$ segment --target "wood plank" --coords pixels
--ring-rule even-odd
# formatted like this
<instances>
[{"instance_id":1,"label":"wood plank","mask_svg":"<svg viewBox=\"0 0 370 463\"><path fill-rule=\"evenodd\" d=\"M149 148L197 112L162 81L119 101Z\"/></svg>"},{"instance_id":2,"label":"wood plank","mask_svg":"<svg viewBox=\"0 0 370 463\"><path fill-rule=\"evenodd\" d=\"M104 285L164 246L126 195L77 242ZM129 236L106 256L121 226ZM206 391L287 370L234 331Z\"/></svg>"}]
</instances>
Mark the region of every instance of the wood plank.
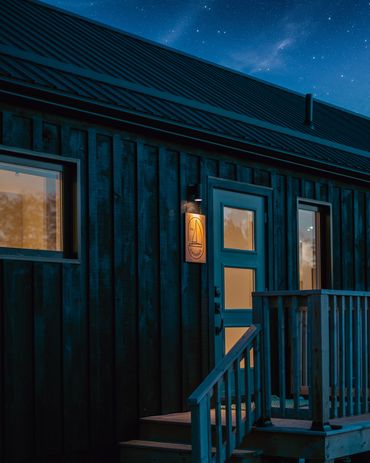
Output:
<instances>
[{"instance_id":1,"label":"wood plank","mask_svg":"<svg viewBox=\"0 0 370 463\"><path fill-rule=\"evenodd\" d=\"M36 263L34 267L33 279L34 297L34 345L35 353L34 357L35 373L35 425L36 455L43 458L61 453L63 448L62 369L62 364L59 360L62 354L61 345L62 321L61 272L61 264Z\"/></svg>"},{"instance_id":2,"label":"wood plank","mask_svg":"<svg viewBox=\"0 0 370 463\"><path fill-rule=\"evenodd\" d=\"M29 117L25 117L16 115L8 111L4 111L3 116L3 143L6 145L13 146L21 148L32 149L32 119Z\"/></svg>"},{"instance_id":3,"label":"wood plank","mask_svg":"<svg viewBox=\"0 0 370 463\"><path fill-rule=\"evenodd\" d=\"M82 452L87 450L89 445L89 415L88 340L87 274L87 260L89 243L87 230L88 218L87 198L88 194L88 135L86 131L73 128L68 125L63 125L61 132L61 154L81 160L80 180L81 184L81 246L80 265L64 264L62 277L63 323L62 339L63 343L63 405L64 409L63 422L64 451L69 455L75 452Z\"/></svg>"},{"instance_id":4,"label":"wood plank","mask_svg":"<svg viewBox=\"0 0 370 463\"><path fill-rule=\"evenodd\" d=\"M120 135L116 135L114 139L113 163L114 183L114 278L115 320L115 376L116 398L116 432L117 440L129 439L137 436L138 430L137 422L139 414L138 393L139 388L138 379L138 324L137 291L137 204L136 200L137 188L136 160L137 152L135 142L122 139Z\"/></svg>"},{"instance_id":5,"label":"wood plank","mask_svg":"<svg viewBox=\"0 0 370 463\"><path fill-rule=\"evenodd\" d=\"M275 242L273 259L274 267L274 287L276 290L287 289L286 266L287 262L286 245L286 210L286 192L285 177L280 175L273 174L271 178L272 186L274 190L273 201L273 212L274 234L274 244Z\"/></svg>"},{"instance_id":6,"label":"wood plank","mask_svg":"<svg viewBox=\"0 0 370 463\"><path fill-rule=\"evenodd\" d=\"M192 264L184 262L184 249L182 249L181 288L182 299L181 303L182 325L182 360L183 382L183 406L186 407L186 399L200 382L202 375L202 361L199 355L201 348L200 344L201 336L200 298L199 295L201 290L200 281L200 275L201 269L199 264ZM192 184L199 183L200 174L199 169L199 159L195 157L182 152L180 155L180 195L186 210L186 193L187 185ZM182 214L181 231L181 243L184 243L184 214Z\"/></svg>"},{"instance_id":7,"label":"wood plank","mask_svg":"<svg viewBox=\"0 0 370 463\"><path fill-rule=\"evenodd\" d=\"M202 363L201 374L204 378L214 365L215 360L214 343L214 310L210 301L213 301L214 294L210 286L209 274L212 270L209 265L202 265L201 268L201 351ZM201 206L201 211L206 214L209 209L209 202L207 184L207 178L217 176L217 161L210 159L200 159L200 175L202 186L203 200ZM210 231L210 214L207 218L208 223L207 228ZM210 236L208 236L208 243L210 246ZM208 245L209 253L210 249Z\"/></svg>"},{"instance_id":8,"label":"wood plank","mask_svg":"<svg viewBox=\"0 0 370 463\"><path fill-rule=\"evenodd\" d=\"M137 205L138 209L138 298L140 342L139 347L140 415L145 416L160 412L161 408L160 375L160 330L159 297L159 257L158 246L159 242L158 203L158 153L155 147L139 144L137 156L138 161L137 174L138 201Z\"/></svg>"},{"instance_id":9,"label":"wood plank","mask_svg":"<svg viewBox=\"0 0 370 463\"><path fill-rule=\"evenodd\" d=\"M60 153L61 141L61 130L59 125L52 123L47 122L43 122L42 129L42 151L47 153L58 154Z\"/></svg>"},{"instance_id":10,"label":"wood plank","mask_svg":"<svg viewBox=\"0 0 370 463\"><path fill-rule=\"evenodd\" d=\"M297 198L300 194L299 188L300 184L299 179L287 175L286 184L286 242L287 252L286 250L287 265L287 285L286 289L295 289L299 288L299 278L297 269L298 261L297 224ZM275 246L279 246L277 242Z\"/></svg>"},{"instance_id":11,"label":"wood plank","mask_svg":"<svg viewBox=\"0 0 370 463\"><path fill-rule=\"evenodd\" d=\"M365 288L366 280L366 270L365 257L366 253L365 246L365 206L365 201L364 194L358 191L354 191L353 198L353 222L354 244L354 253L352 257L354 261L354 289L358 290L362 290Z\"/></svg>"},{"instance_id":12,"label":"wood plank","mask_svg":"<svg viewBox=\"0 0 370 463\"><path fill-rule=\"evenodd\" d=\"M113 395L114 387L113 372L114 346L112 276L112 241L113 237L112 222L112 141L110 137L96 134L95 130L89 129L89 310L89 338L90 360L89 370L90 392L90 419L91 445L95 448L112 445L115 441L114 420L114 399Z\"/></svg>"},{"instance_id":13,"label":"wood plank","mask_svg":"<svg viewBox=\"0 0 370 463\"><path fill-rule=\"evenodd\" d=\"M369 348L368 325L368 297L364 297L362 300L361 323L363 352L362 359L362 405L361 409L362 413L367 413L369 410L369 390L368 392L369 373L368 369L369 363Z\"/></svg>"},{"instance_id":14,"label":"wood plank","mask_svg":"<svg viewBox=\"0 0 370 463\"><path fill-rule=\"evenodd\" d=\"M252 183L253 181L253 170L251 167L237 163L236 168L236 177L237 181L243 182L246 183Z\"/></svg>"},{"instance_id":15,"label":"wood plank","mask_svg":"<svg viewBox=\"0 0 370 463\"><path fill-rule=\"evenodd\" d=\"M4 447L5 461L18 461L32 459L35 454L34 426L35 422L34 407L34 364L33 360L34 352L33 308L32 303L32 264L26 262L4 261L3 266L3 288L8 289L3 293L4 327L4 350L3 354L4 368L3 382L4 386Z\"/></svg>"},{"instance_id":16,"label":"wood plank","mask_svg":"<svg viewBox=\"0 0 370 463\"><path fill-rule=\"evenodd\" d=\"M353 194L352 190L344 189L341 192L341 201L342 213L341 217L342 251L342 289L354 289L354 244L353 221Z\"/></svg>"},{"instance_id":17,"label":"wood plank","mask_svg":"<svg viewBox=\"0 0 370 463\"><path fill-rule=\"evenodd\" d=\"M233 163L222 160L220 160L219 163L219 177L231 180L235 180L236 178L236 165Z\"/></svg>"},{"instance_id":18,"label":"wood plank","mask_svg":"<svg viewBox=\"0 0 370 463\"><path fill-rule=\"evenodd\" d=\"M179 153L161 148L159 154L159 223L160 245L160 323L161 341L160 345L161 353L161 406L162 413L181 410L182 401L181 392L182 385L181 362L181 340L180 283L180 237L179 233L180 219L179 176Z\"/></svg>"},{"instance_id":19,"label":"wood plank","mask_svg":"<svg viewBox=\"0 0 370 463\"><path fill-rule=\"evenodd\" d=\"M332 246L333 250L333 288L337 289L339 288L343 289L342 282L342 252L335 252L342 249L342 233L340 232L336 233L335 231L341 231L341 205L340 188L330 185L329 190L329 200L332 204L332 226L333 232L332 236L333 242Z\"/></svg>"},{"instance_id":20,"label":"wood plank","mask_svg":"<svg viewBox=\"0 0 370 463\"><path fill-rule=\"evenodd\" d=\"M346 337L345 335L346 343L346 370L345 377L346 385L347 401L346 412L347 416L353 415L353 394L352 390L353 386L353 299L350 295L350 297L346 298L346 306L345 327Z\"/></svg>"},{"instance_id":21,"label":"wood plank","mask_svg":"<svg viewBox=\"0 0 370 463\"><path fill-rule=\"evenodd\" d=\"M254 170L253 177L253 183L258 185L270 187L271 185L271 173L267 170L259 168L255 168Z\"/></svg>"}]
</instances>

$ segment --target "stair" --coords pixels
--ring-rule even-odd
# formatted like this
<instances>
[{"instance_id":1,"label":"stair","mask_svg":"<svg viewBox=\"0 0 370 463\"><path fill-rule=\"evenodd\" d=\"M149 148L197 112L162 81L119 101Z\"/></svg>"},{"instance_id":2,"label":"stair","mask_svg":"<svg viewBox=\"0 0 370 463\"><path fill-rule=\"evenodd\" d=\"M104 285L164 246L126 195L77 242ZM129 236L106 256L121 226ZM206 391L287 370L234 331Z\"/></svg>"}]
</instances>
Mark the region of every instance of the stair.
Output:
<instances>
[{"instance_id":1,"label":"stair","mask_svg":"<svg viewBox=\"0 0 370 463\"><path fill-rule=\"evenodd\" d=\"M141 419L140 426L140 439L120 443L120 463L191 463L191 434L190 413L180 413L176 414L149 417ZM260 463L260 450L239 449L234 451L232 458L228 461L231 463Z\"/></svg>"}]
</instances>

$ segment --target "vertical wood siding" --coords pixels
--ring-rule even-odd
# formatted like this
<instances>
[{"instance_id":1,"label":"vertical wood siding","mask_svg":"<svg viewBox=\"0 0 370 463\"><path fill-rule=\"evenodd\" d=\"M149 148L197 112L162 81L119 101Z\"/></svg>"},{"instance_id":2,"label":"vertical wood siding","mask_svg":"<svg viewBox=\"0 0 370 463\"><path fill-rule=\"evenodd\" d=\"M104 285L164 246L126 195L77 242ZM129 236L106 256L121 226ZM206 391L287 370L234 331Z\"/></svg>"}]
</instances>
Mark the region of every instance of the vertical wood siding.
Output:
<instances>
[{"instance_id":1,"label":"vertical wood siding","mask_svg":"<svg viewBox=\"0 0 370 463\"><path fill-rule=\"evenodd\" d=\"M334 288L339 289L370 289L370 193L354 186L307 176L212 153L201 153L143 139L123 132L85 125L48 116L5 108L0 113L0 139L4 145L38 150L81 159L82 212L81 223L82 249L80 264L35 263L6 260L0 260L0 407L2 414L0 425L1 460L5 462L38 461L113 461L117 441L137 437L137 420L139 416L178 411L185 407L187 397L208 371L212 362L213 317L208 312L208 267L186 264L183 257L184 221L183 212L187 184L201 182L204 186L209 175L274 188L273 218L275 245L271 261L275 289L293 289L297 287L297 248L296 201L300 197L330 201L333 206ZM208 199L204 188L203 210L207 211Z\"/></svg>"}]
</instances>

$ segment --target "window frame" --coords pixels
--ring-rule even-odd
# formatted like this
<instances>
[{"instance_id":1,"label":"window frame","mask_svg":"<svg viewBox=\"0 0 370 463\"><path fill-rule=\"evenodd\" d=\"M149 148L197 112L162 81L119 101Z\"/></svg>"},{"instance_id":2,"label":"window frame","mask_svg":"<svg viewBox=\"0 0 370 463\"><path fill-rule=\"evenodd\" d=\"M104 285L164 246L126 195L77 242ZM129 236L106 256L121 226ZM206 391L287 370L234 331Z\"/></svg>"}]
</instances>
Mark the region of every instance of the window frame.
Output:
<instances>
[{"instance_id":1,"label":"window frame","mask_svg":"<svg viewBox=\"0 0 370 463\"><path fill-rule=\"evenodd\" d=\"M296 215L297 231L297 242L296 246L297 252L297 287L300 291L300 270L299 247L299 210L307 210L319 213L320 220L318 228L319 229L320 253L317 257L320 277L320 287L315 289L332 289L333 283L333 252L332 203L321 201L298 197L297 200L297 211Z\"/></svg>"},{"instance_id":2,"label":"window frame","mask_svg":"<svg viewBox=\"0 0 370 463\"><path fill-rule=\"evenodd\" d=\"M22 149L8 149L5 147L0 147L0 161L9 164L51 170L57 172L62 172L62 224L61 231L63 239L63 251L56 251L16 248L0 247L0 260L21 260L42 262L67 263L80 263L81 247L81 225L80 221L81 211L80 159L48 154Z\"/></svg>"}]
</instances>

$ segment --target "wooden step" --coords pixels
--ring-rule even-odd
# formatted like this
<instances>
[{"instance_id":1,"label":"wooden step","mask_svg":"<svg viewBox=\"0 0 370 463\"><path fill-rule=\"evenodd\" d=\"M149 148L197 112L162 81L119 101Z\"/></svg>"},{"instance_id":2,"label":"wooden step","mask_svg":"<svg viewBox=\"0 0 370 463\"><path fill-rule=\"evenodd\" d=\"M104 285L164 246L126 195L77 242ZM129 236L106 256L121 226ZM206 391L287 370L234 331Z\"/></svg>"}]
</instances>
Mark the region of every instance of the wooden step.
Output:
<instances>
[{"instance_id":1,"label":"wooden step","mask_svg":"<svg viewBox=\"0 0 370 463\"><path fill-rule=\"evenodd\" d=\"M191 445L168 442L163 442L143 440L133 440L126 442L120 443L120 463L192 463L191 456ZM234 451L233 456L229 461L231 463L235 462L244 463L258 463L261 452L258 450L243 449Z\"/></svg>"},{"instance_id":2,"label":"wooden step","mask_svg":"<svg viewBox=\"0 0 370 463\"><path fill-rule=\"evenodd\" d=\"M155 416L143 418L140 421L140 439L145 440L189 444L191 443L191 432L190 413L189 417L183 413L173 414L162 416Z\"/></svg>"}]
</instances>

